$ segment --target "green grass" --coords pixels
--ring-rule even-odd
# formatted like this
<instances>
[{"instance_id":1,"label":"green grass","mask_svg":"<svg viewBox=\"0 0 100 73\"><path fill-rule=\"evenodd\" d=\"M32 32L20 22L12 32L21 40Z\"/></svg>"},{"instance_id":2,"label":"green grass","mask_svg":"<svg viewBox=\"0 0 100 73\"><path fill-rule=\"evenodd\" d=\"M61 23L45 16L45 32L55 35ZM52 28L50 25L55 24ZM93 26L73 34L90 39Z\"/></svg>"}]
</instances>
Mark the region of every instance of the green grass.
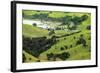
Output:
<instances>
[{"instance_id":1,"label":"green grass","mask_svg":"<svg viewBox=\"0 0 100 73\"><path fill-rule=\"evenodd\" d=\"M47 34L49 34L49 31L41 28L30 25L26 24L23 24L23 28L22 26L23 30L23 35L27 37L44 37L42 36L51 37ZM56 30L55 33L55 35L59 36L62 35L69 33L69 32L62 30Z\"/></svg>"},{"instance_id":2,"label":"green grass","mask_svg":"<svg viewBox=\"0 0 100 73\"><path fill-rule=\"evenodd\" d=\"M42 56L47 54L50 53L56 53L54 54L65 52L65 51L68 52L69 52L71 56L70 56L69 60L72 59L73 60L82 59L83 56L83 59L90 59L90 51L89 53L90 45L90 40L88 40L88 38L90 35L86 33L89 33L91 31L83 31L77 34L72 35L67 37L61 38L59 42L51 47L50 49L46 51L41 54ZM83 45L76 46L76 42L80 35L80 34L84 34L84 36L87 41L86 41L88 46L86 47L81 46ZM69 48L64 50L64 51L59 50L61 49L60 48L65 46L66 44ZM70 46L68 45L72 45L73 47L74 48L70 48ZM73 38L75 35L76 39L73 39ZM80 55L80 57L76 56L79 55ZM56 48L55 50L55 46L56 44ZM78 53L73 52L75 51ZM78 57L79 58L74 58L76 57ZM66 38L66 40L63 39ZM87 53L88 56L86 56ZM85 53L86 53L86 54L85 55ZM75 57L74 57L74 56L75 56Z\"/></svg>"},{"instance_id":3,"label":"green grass","mask_svg":"<svg viewBox=\"0 0 100 73\"><path fill-rule=\"evenodd\" d=\"M40 13L47 14L48 12L48 17L56 18L60 18L66 16L79 16L80 17L85 14L86 15L91 15L89 13L81 12L67 12L55 11L49 12L51 11L39 11L27 10L23 10L23 12L25 15L29 15L42 14Z\"/></svg>"},{"instance_id":4,"label":"green grass","mask_svg":"<svg viewBox=\"0 0 100 73\"><path fill-rule=\"evenodd\" d=\"M48 36L48 31L41 28L36 27L31 25L25 24L23 24L23 35L25 35L27 37L37 37Z\"/></svg>"},{"instance_id":5,"label":"green grass","mask_svg":"<svg viewBox=\"0 0 100 73\"><path fill-rule=\"evenodd\" d=\"M89 33L91 32L88 30L83 30L82 32L75 34L73 34L73 35L60 38L59 37L59 42L58 42L49 49L46 51L40 54L39 60L44 61L42 62L47 61L47 59L46 55L50 53L56 53L54 54L65 52L69 52L70 54L70 58L67 60L79 60L90 59L90 51L89 53L90 45L90 40L88 40L88 39L90 35ZM23 27L24 28L23 31L24 32L23 35L31 37L48 36L48 31L40 28L34 27L32 25L28 25L24 24ZM80 36L82 34L83 34L85 39L86 39L86 40L88 47L86 47L86 48L81 45L77 46L76 47L76 42ZM67 34L71 32L66 32L63 30L61 31L56 31L56 35L62 35L67 33ZM61 52L60 48L65 46L65 45L69 47L69 48L62 51ZM70 48L70 46L71 45L74 47ZM76 39L73 39L73 37L76 37ZM56 48L55 50L55 46L56 44ZM66 39L67 40L64 39L65 37ZM33 58L32 62L34 60ZM30 62L28 59L27 62L29 61ZM42 30L42 34L41 32ZM26 34L28 35L25 35Z\"/></svg>"},{"instance_id":6,"label":"green grass","mask_svg":"<svg viewBox=\"0 0 100 73\"><path fill-rule=\"evenodd\" d=\"M32 62L36 62L38 59L30 54L24 51L23 50L23 54L24 54L26 58L25 63ZM31 57L31 61L30 59Z\"/></svg>"},{"instance_id":7,"label":"green grass","mask_svg":"<svg viewBox=\"0 0 100 73\"><path fill-rule=\"evenodd\" d=\"M49 13L49 17L56 18L60 18L66 16L66 15L71 16L79 16L79 17L85 14L86 14L90 17L88 19L84 21L79 25L78 24L77 30L82 30L80 31L82 32L78 33L68 36L67 36L60 38L56 39L59 40L59 41L46 51L40 54L39 58L36 58L24 51L26 57L28 58L32 57L32 60L31 61L27 59L26 62L34 62L38 60L43 61L41 62L48 61L47 58L47 56L46 55L50 53L59 54L63 52L68 52L70 53L70 57L66 60L84 60L91 59L91 40L90 42L89 38L91 35L91 34L90 30L86 30L86 27L89 25L91 25L91 15L88 13L82 13L68 12L69 13L65 12L54 12L50 13L47 11L42 11L36 12L38 11L34 11L30 10L32 11L24 11L25 14L33 15L36 14L45 13ZM50 32L47 32L49 31L41 28L35 27L31 25L25 24L23 24L23 35L26 37L39 37L46 36L47 38L50 37L48 38L52 37L47 34ZM86 40L87 47L83 47L81 43L81 45L76 45L76 42L79 38L82 33L84 35L84 39ZM62 36L60 35L70 34L71 32L72 31L57 30L55 32L56 37L57 36ZM68 46L68 49L61 50L60 48L65 46ZM72 37L76 37L76 39L75 39ZM62 60L58 58L57 60ZM72 45L72 47L69 46ZM54 26L53 24L52 26ZM56 49L55 47L56 45Z\"/></svg>"}]
</instances>

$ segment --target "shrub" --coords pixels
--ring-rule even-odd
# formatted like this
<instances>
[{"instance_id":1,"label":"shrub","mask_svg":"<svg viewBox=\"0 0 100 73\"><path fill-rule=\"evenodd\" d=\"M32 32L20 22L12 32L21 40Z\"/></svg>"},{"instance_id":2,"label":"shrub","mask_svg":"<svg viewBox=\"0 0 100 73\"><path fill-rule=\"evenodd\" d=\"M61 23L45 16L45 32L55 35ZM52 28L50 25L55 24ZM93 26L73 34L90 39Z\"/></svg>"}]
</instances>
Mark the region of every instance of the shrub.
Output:
<instances>
[{"instance_id":1,"label":"shrub","mask_svg":"<svg viewBox=\"0 0 100 73\"><path fill-rule=\"evenodd\" d=\"M86 45L86 41L83 37L83 34L81 34L79 39L76 43L76 45L83 44L84 47L88 46Z\"/></svg>"},{"instance_id":2,"label":"shrub","mask_svg":"<svg viewBox=\"0 0 100 73\"><path fill-rule=\"evenodd\" d=\"M87 15L83 15L82 17L81 15L80 21L83 21L87 19L89 17Z\"/></svg>"},{"instance_id":3,"label":"shrub","mask_svg":"<svg viewBox=\"0 0 100 73\"><path fill-rule=\"evenodd\" d=\"M91 40L91 37L89 37L88 40Z\"/></svg>"},{"instance_id":4,"label":"shrub","mask_svg":"<svg viewBox=\"0 0 100 73\"><path fill-rule=\"evenodd\" d=\"M77 45L81 44L80 40L77 40L76 42L76 46Z\"/></svg>"},{"instance_id":5,"label":"shrub","mask_svg":"<svg viewBox=\"0 0 100 73\"><path fill-rule=\"evenodd\" d=\"M72 48L72 45L70 45L70 48Z\"/></svg>"},{"instance_id":6,"label":"shrub","mask_svg":"<svg viewBox=\"0 0 100 73\"><path fill-rule=\"evenodd\" d=\"M63 39L66 40L66 38Z\"/></svg>"},{"instance_id":7,"label":"shrub","mask_svg":"<svg viewBox=\"0 0 100 73\"><path fill-rule=\"evenodd\" d=\"M49 60L55 55L52 53L48 54L47 55L47 59Z\"/></svg>"},{"instance_id":8,"label":"shrub","mask_svg":"<svg viewBox=\"0 0 100 73\"><path fill-rule=\"evenodd\" d=\"M26 58L24 53L23 56L23 62L25 62Z\"/></svg>"},{"instance_id":9,"label":"shrub","mask_svg":"<svg viewBox=\"0 0 100 73\"><path fill-rule=\"evenodd\" d=\"M31 60L31 58L28 59Z\"/></svg>"},{"instance_id":10,"label":"shrub","mask_svg":"<svg viewBox=\"0 0 100 73\"><path fill-rule=\"evenodd\" d=\"M73 38L76 39L75 35Z\"/></svg>"},{"instance_id":11,"label":"shrub","mask_svg":"<svg viewBox=\"0 0 100 73\"><path fill-rule=\"evenodd\" d=\"M63 52L63 53L59 55L59 58L63 60L67 60L65 59L69 58L70 54L67 52Z\"/></svg>"},{"instance_id":12,"label":"shrub","mask_svg":"<svg viewBox=\"0 0 100 73\"><path fill-rule=\"evenodd\" d=\"M67 49L68 49L68 46L63 46Z\"/></svg>"},{"instance_id":13,"label":"shrub","mask_svg":"<svg viewBox=\"0 0 100 73\"><path fill-rule=\"evenodd\" d=\"M82 43L84 47L88 46L86 45L86 41L87 40L83 39L83 43Z\"/></svg>"},{"instance_id":14,"label":"shrub","mask_svg":"<svg viewBox=\"0 0 100 73\"><path fill-rule=\"evenodd\" d=\"M55 53L53 56L53 61L56 61L57 55Z\"/></svg>"},{"instance_id":15,"label":"shrub","mask_svg":"<svg viewBox=\"0 0 100 73\"><path fill-rule=\"evenodd\" d=\"M61 30L61 28L57 27L56 26L56 30Z\"/></svg>"},{"instance_id":16,"label":"shrub","mask_svg":"<svg viewBox=\"0 0 100 73\"><path fill-rule=\"evenodd\" d=\"M37 24L35 23L31 24L34 26L37 26Z\"/></svg>"},{"instance_id":17,"label":"shrub","mask_svg":"<svg viewBox=\"0 0 100 73\"><path fill-rule=\"evenodd\" d=\"M59 49L64 50L64 48L62 47Z\"/></svg>"},{"instance_id":18,"label":"shrub","mask_svg":"<svg viewBox=\"0 0 100 73\"><path fill-rule=\"evenodd\" d=\"M86 30L87 28L87 30L91 30L91 26L89 26L91 25L87 26Z\"/></svg>"},{"instance_id":19,"label":"shrub","mask_svg":"<svg viewBox=\"0 0 100 73\"><path fill-rule=\"evenodd\" d=\"M40 60L37 60L37 62L40 62Z\"/></svg>"}]
</instances>

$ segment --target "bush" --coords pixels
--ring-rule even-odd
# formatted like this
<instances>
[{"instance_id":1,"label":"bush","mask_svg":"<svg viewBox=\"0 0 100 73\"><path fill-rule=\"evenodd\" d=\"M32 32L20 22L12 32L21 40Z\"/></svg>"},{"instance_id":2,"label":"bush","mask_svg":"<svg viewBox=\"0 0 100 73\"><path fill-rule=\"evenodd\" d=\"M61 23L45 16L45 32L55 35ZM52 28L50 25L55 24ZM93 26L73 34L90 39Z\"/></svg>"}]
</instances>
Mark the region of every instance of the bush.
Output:
<instances>
[{"instance_id":1,"label":"bush","mask_svg":"<svg viewBox=\"0 0 100 73\"><path fill-rule=\"evenodd\" d=\"M86 30L87 28L87 30L91 30L91 26L89 26L91 25L87 26Z\"/></svg>"},{"instance_id":2,"label":"bush","mask_svg":"<svg viewBox=\"0 0 100 73\"><path fill-rule=\"evenodd\" d=\"M87 19L89 17L86 15L82 15L84 16L81 16L80 20L81 22Z\"/></svg>"},{"instance_id":3,"label":"bush","mask_svg":"<svg viewBox=\"0 0 100 73\"><path fill-rule=\"evenodd\" d=\"M81 34L79 39L76 43L76 45L83 44L84 47L88 45L86 45L86 41L83 37L83 34Z\"/></svg>"},{"instance_id":4,"label":"bush","mask_svg":"<svg viewBox=\"0 0 100 73\"><path fill-rule=\"evenodd\" d=\"M37 62L40 62L40 60L37 60Z\"/></svg>"},{"instance_id":5,"label":"bush","mask_svg":"<svg viewBox=\"0 0 100 73\"><path fill-rule=\"evenodd\" d=\"M49 60L55 55L52 53L48 54L47 55L47 59Z\"/></svg>"},{"instance_id":6,"label":"bush","mask_svg":"<svg viewBox=\"0 0 100 73\"><path fill-rule=\"evenodd\" d=\"M76 39L75 35L73 38Z\"/></svg>"},{"instance_id":7,"label":"bush","mask_svg":"<svg viewBox=\"0 0 100 73\"><path fill-rule=\"evenodd\" d=\"M24 53L23 56L23 62L25 62L26 58Z\"/></svg>"},{"instance_id":8,"label":"bush","mask_svg":"<svg viewBox=\"0 0 100 73\"><path fill-rule=\"evenodd\" d=\"M63 46L67 49L68 49L68 46Z\"/></svg>"},{"instance_id":9,"label":"bush","mask_svg":"<svg viewBox=\"0 0 100 73\"><path fill-rule=\"evenodd\" d=\"M61 28L57 27L56 30L61 30Z\"/></svg>"},{"instance_id":10,"label":"bush","mask_svg":"<svg viewBox=\"0 0 100 73\"><path fill-rule=\"evenodd\" d=\"M70 54L67 52L63 52L63 53L59 55L59 58L63 60L67 60L65 59L69 58Z\"/></svg>"},{"instance_id":11,"label":"bush","mask_svg":"<svg viewBox=\"0 0 100 73\"><path fill-rule=\"evenodd\" d=\"M31 24L34 26L37 26L37 24L35 23Z\"/></svg>"},{"instance_id":12,"label":"bush","mask_svg":"<svg viewBox=\"0 0 100 73\"><path fill-rule=\"evenodd\" d=\"M64 48L62 47L59 49L64 50Z\"/></svg>"},{"instance_id":13,"label":"bush","mask_svg":"<svg viewBox=\"0 0 100 73\"><path fill-rule=\"evenodd\" d=\"M66 38L63 39L66 40Z\"/></svg>"},{"instance_id":14,"label":"bush","mask_svg":"<svg viewBox=\"0 0 100 73\"><path fill-rule=\"evenodd\" d=\"M88 40L91 40L91 37L89 37Z\"/></svg>"},{"instance_id":15,"label":"bush","mask_svg":"<svg viewBox=\"0 0 100 73\"><path fill-rule=\"evenodd\" d=\"M31 60L31 58L28 59Z\"/></svg>"},{"instance_id":16,"label":"bush","mask_svg":"<svg viewBox=\"0 0 100 73\"><path fill-rule=\"evenodd\" d=\"M80 40L77 40L76 42L76 46L77 45L81 44Z\"/></svg>"},{"instance_id":17,"label":"bush","mask_svg":"<svg viewBox=\"0 0 100 73\"><path fill-rule=\"evenodd\" d=\"M70 48L72 48L72 45L70 45Z\"/></svg>"},{"instance_id":18,"label":"bush","mask_svg":"<svg viewBox=\"0 0 100 73\"><path fill-rule=\"evenodd\" d=\"M53 61L56 61L57 55L55 53L53 56Z\"/></svg>"}]
</instances>

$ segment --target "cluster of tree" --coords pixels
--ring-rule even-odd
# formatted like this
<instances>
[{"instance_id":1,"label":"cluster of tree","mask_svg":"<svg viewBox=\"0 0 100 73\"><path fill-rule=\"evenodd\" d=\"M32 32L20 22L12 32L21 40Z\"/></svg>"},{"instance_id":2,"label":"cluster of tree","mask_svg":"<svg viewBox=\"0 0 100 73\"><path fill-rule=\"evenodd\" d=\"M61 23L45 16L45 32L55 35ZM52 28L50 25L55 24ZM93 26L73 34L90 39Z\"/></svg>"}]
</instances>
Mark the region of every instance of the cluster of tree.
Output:
<instances>
[{"instance_id":1,"label":"cluster of tree","mask_svg":"<svg viewBox=\"0 0 100 73\"><path fill-rule=\"evenodd\" d=\"M48 13L39 13L41 14L36 14L32 15L32 19L40 19L42 21L43 20L47 21L45 20L48 20Z\"/></svg>"},{"instance_id":2,"label":"cluster of tree","mask_svg":"<svg viewBox=\"0 0 100 73\"><path fill-rule=\"evenodd\" d=\"M76 43L76 45L83 44L84 47L88 46L86 45L86 41L83 36L83 35L82 33Z\"/></svg>"},{"instance_id":3,"label":"cluster of tree","mask_svg":"<svg viewBox=\"0 0 100 73\"><path fill-rule=\"evenodd\" d=\"M31 38L25 37L23 35L23 49L27 52L31 54L36 57L38 57L40 54L41 53L47 50L53 45L56 43L55 39L52 35L52 38L48 39L45 37L43 37Z\"/></svg>"},{"instance_id":4,"label":"cluster of tree","mask_svg":"<svg viewBox=\"0 0 100 73\"><path fill-rule=\"evenodd\" d=\"M80 17L76 16L72 18L72 20L77 26L79 24L83 21L87 19L89 17L86 15L84 15Z\"/></svg>"},{"instance_id":5,"label":"cluster of tree","mask_svg":"<svg viewBox=\"0 0 100 73\"><path fill-rule=\"evenodd\" d=\"M56 61L56 58L61 58L59 59L65 60L69 58L70 56L71 55L67 52L64 52L60 54L52 54L54 53L47 54L47 59L50 61Z\"/></svg>"},{"instance_id":6,"label":"cluster of tree","mask_svg":"<svg viewBox=\"0 0 100 73\"><path fill-rule=\"evenodd\" d=\"M64 45L66 46L61 47L60 50L64 50L68 49L68 46Z\"/></svg>"},{"instance_id":7,"label":"cluster of tree","mask_svg":"<svg viewBox=\"0 0 100 73\"><path fill-rule=\"evenodd\" d=\"M67 25L69 29L76 29L77 25L79 25L80 24L88 18L88 15L84 15L79 17L80 16L73 16L75 17L67 15L63 17L58 18L50 17L49 14L53 13L51 12L49 13L42 13L31 15L25 15L23 12L23 17L29 19L38 19L42 21L54 21L61 22L61 25ZM73 22L75 25L72 27L70 27L71 22ZM58 27L57 29L59 29Z\"/></svg>"}]
</instances>

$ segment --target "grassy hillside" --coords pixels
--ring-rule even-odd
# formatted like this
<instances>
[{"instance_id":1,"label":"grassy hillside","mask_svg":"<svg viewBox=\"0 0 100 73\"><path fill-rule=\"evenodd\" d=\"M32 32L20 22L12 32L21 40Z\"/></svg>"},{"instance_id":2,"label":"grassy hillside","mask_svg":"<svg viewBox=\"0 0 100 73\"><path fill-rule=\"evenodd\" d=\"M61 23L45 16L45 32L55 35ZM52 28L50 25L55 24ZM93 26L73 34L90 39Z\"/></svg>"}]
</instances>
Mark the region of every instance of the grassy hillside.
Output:
<instances>
[{"instance_id":1,"label":"grassy hillside","mask_svg":"<svg viewBox=\"0 0 100 73\"><path fill-rule=\"evenodd\" d=\"M59 24L61 24L62 27L64 26L68 27L68 25L66 24L63 25L62 22L53 21L56 20L57 20L58 17L59 19L66 16L72 16L72 18L76 16L76 20L80 20L79 19L78 17L80 17L84 15L87 15L88 17L87 19L82 21L83 22L78 21L81 23L79 24L75 24L77 28L75 29L70 29L66 28L66 30L62 29L58 30L54 30L55 33L53 35L49 35L49 33L50 31L45 29L34 26L27 24L23 24L23 35L24 37L28 37L28 39L24 40L23 40L25 44L24 45L26 46L23 46L28 48L24 49L26 48L23 49L23 53L24 53L26 58L25 62L35 62L39 61L43 62L47 61L51 61L52 60L48 60L48 54L54 54L54 56L53 57L60 55L65 52L69 53L70 54L68 58L65 59L68 60L84 60L91 59L91 32L90 27L88 30L87 27L90 26L91 26L91 14L87 13L65 12L58 12L40 11L24 10L23 13L28 16L29 16L33 17L31 16L38 14L48 14L48 16L50 20L46 21L46 22L50 23L47 25L51 24L51 26L60 27ZM56 58L56 61L62 61L61 56ZM76 43L78 42L81 37L83 40L83 42L79 44ZM37 52L41 52L38 55L38 56L33 55L39 53ZM84 44L84 39L85 41L85 47ZM36 19L41 20L41 19L36 18ZM56 38L54 37L55 35L56 37ZM41 49L43 50L38 50ZM53 20L51 19L53 18ZM28 40L28 44L27 42ZM25 50L27 49L27 51ZM79 32L76 32L77 31ZM26 45L27 44L29 45ZM42 46L44 47L41 47ZM31 52L28 52L29 51Z\"/></svg>"},{"instance_id":2,"label":"grassy hillside","mask_svg":"<svg viewBox=\"0 0 100 73\"><path fill-rule=\"evenodd\" d=\"M90 47L91 49L90 44L90 40L89 39L90 35L90 31L88 30L84 30L79 33L68 36L63 37L56 39L60 41L58 42L51 47L51 48L44 52L40 54L39 58L35 59L37 58L34 59L34 57L31 61L29 60L25 61L27 62L30 61L28 62L33 62L37 60L44 61L42 62L47 61L48 61L47 58L47 54L52 53L56 54L64 52L69 52L70 53L70 57L66 60L81 60L90 59L91 54L90 53ZM30 37L47 36L48 36L48 31L40 28L34 27L32 25L28 25L24 24L23 27L24 28L23 31L23 35ZM83 47L82 45L76 45L76 41L77 41L81 34L83 34L85 39L88 41L86 41L87 47ZM63 35L67 33L69 34L71 32L59 31L55 31L57 35ZM61 49L59 48L63 47L66 46L68 47L68 49L64 48L65 49L61 51ZM27 54L29 53L25 53L26 57L28 58L31 57ZM57 58L57 60L62 60L58 58ZM43 31L42 32L42 33L39 32ZM74 39L75 36L76 39ZM73 45L72 46L72 47L69 46Z\"/></svg>"},{"instance_id":3,"label":"grassy hillside","mask_svg":"<svg viewBox=\"0 0 100 73\"><path fill-rule=\"evenodd\" d=\"M24 54L26 58L25 63L31 62L35 62L39 60L38 59L30 54L24 51L23 50L23 54Z\"/></svg>"},{"instance_id":4,"label":"grassy hillside","mask_svg":"<svg viewBox=\"0 0 100 73\"><path fill-rule=\"evenodd\" d=\"M33 25L23 24L23 35L25 35L27 37L36 37L47 36L48 35L48 31L44 29L32 26Z\"/></svg>"},{"instance_id":5,"label":"grassy hillside","mask_svg":"<svg viewBox=\"0 0 100 73\"><path fill-rule=\"evenodd\" d=\"M90 59L90 49L91 49L90 45L91 47L90 40L88 39L90 35L87 33L90 33L90 31L83 31L81 32L77 34L76 34L66 37L60 38L60 41L56 43L56 44L51 47L52 48L42 53L41 56L46 56L46 54L51 53L56 53L54 54L59 53L65 52L65 51L70 53L71 57L70 55L70 59L69 57L68 60L79 60L80 59L81 60L86 59ZM80 35L80 34L84 34L84 36L87 41L86 41L88 46L86 47L81 46L83 45L76 45L76 41L77 41ZM68 49L64 48L64 49L62 52L60 48L66 46L68 47ZM75 37L76 37L76 39L72 38ZM69 46L72 45L72 47ZM56 50L55 48L56 45ZM66 38L66 40L64 39Z\"/></svg>"},{"instance_id":6,"label":"grassy hillside","mask_svg":"<svg viewBox=\"0 0 100 73\"><path fill-rule=\"evenodd\" d=\"M41 36L51 37L48 35L49 31L41 28L37 27L27 24L23 24L23 25L22 29L23 28L22 32L23 30L23 35L27 37L43 37ZM56 30L55 33L55 35L59 35L57 36L62 35L69 33L70 33L70 31L66 32L68 31L60 30Z\"/></svg>"}]
</instances>

